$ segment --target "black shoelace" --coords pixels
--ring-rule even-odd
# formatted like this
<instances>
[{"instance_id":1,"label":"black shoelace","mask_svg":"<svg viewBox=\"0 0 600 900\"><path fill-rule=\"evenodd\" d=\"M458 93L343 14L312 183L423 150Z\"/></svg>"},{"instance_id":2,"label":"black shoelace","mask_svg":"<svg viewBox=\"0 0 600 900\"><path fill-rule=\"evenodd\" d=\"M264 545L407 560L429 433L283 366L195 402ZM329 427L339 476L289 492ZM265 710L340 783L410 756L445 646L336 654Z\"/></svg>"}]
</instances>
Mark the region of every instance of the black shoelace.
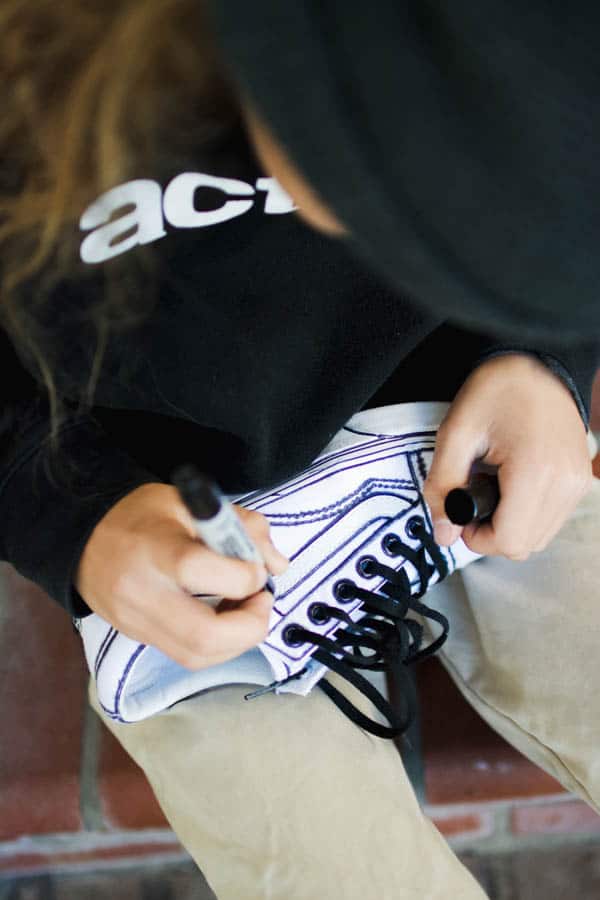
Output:
<instances>
[{"instance_id":1,"label":"black shoelace","mask_svg":"<svg viewBox=\"0 0 600 900\"><path fill-rule=\"evenodd\" d=\"M318 646L312 657L345 678L371 700L390 725L383 725L363 713L324 677L318 685L352 721L372 734L386 738L394 738L404 733L412 722L417 708L414 683L406 667L434 654L447 639L449 624L445 616L419 601L428 589L431 577L437 571L440 581L448 574L448 567L444 557L420 516L415 516L406 524L409 535L420 541L420 546L415 548L403 542L396 534L387 533L382 540L382 549L390 558L402 557L413 564L418 574L419 584L416 593L411 593L411 581L403 568L397 570L384 564L372 556L361 557L356 564L360 574L367 577L382 577L386 579L377 593L362 588L349 579L342 579L335 584L333 590L336 599L341 605L360 599L366 615L356 623L344 610L320 601L313 602L308 610L308 617L319 626L337 618L343 624L332 639L294 623L287 624L282 637L290 647L309 642ZM394 708L370 682L359 673L360 669L387 671L393 680L394 693L398 698L398 707ZM413 618L406 618L410 610L443 626L441 635L426 647L422 648L423 626Z\"/></svg>"}]
</instances>

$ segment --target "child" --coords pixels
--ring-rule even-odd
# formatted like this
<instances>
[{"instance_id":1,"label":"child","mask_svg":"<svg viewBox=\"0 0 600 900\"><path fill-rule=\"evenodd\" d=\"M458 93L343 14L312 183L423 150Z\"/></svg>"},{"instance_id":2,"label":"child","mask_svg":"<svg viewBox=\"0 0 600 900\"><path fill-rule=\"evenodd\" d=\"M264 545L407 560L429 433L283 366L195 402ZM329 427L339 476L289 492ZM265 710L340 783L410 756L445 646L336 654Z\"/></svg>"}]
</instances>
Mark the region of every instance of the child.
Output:
<instances>
[{"instance_id":1,"label":"child","mask_svg":"<svg viewBox=\"0 0 600 900\"><path fill-rule=\"evenodd\" d=\"M459 538L486 558L437 589L436 602L452 623L443 660L471 703L507 738L593 805L599 804L594 761L598 715L594 703L599 492L592 484L586 431L590 384L599 359L588 207L570 201L575 178L592 178L587 123L557 148L555 107L572 100L569 80L550 74L544 62L561 23L505 8L493 16L458 8L451 19L426 20L410 7L321 4L216 4L205 19L191 2L107 3L92 11L75 1L36 10L36 22L18 1L7 6L3 57L13 89L3 128L6 160L17 134L27 143L6 180L3 258L3 322L10 339L11 376L6 381L0 531L2 555L76 616L97 612L122 632L192 669L212 666L256 645L266 635L272 599L263 588L267 570L283 574L287 564L270 540L264 517L238 510L266 566L222 558L197 542L169 477L177 463L193 459L231 494L271 485L304 469L355 411L394 402L450 400L425 490L440 546ZM121 726L102 715L92 685L89 699L150 780L170 822L222 900L261 897L482 897L479 889L419 811L393 747L361 733L323 695L262 697L259 708L239 703L239 691L227 687L197 695L140 724ZM444 519L443 497L464 482L475 458L498 469L502 499L491 523L457 530ZM582 21L564 47L564 67L577 66L586 39ZM215 593L236 601L216 611L190 594ZM49 421L57 424L58 438L46 448ZM557 158L573 164L557 182Z\"/></svg>"}]
</instances>

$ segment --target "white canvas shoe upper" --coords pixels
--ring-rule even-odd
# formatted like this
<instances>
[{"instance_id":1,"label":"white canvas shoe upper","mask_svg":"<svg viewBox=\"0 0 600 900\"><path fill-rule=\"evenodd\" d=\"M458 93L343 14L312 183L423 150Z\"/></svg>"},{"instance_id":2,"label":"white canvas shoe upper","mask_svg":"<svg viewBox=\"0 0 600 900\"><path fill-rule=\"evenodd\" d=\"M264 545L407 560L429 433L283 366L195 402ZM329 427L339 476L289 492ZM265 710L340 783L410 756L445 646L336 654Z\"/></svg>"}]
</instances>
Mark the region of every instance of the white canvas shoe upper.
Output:
<instances>
[{"instance_id":1,"label":"white canvas shoe upper","mask_svg":"<svg viewBox=\"0 0 600 900\"><path fill-rule=\"evenodd\" d=\"M410 581L410 594L418 596L442 577L478 558L459 540L450 548L424 549L423 527L428 533L424 542L431 544L431 521L421 490L433 457L436 432L448 404L419 402L366 410L353 416L307 469L275 488L229 499L260 512L270 521L272 541L291 562L286 572L274 579L276 590L268 637L262 644L233 660L195 672L184 669L156 649L125 637L95 613L75 622L82 637L88 666L96 681L99 701L108 715L122 722L135 722L162 711L183 698L221 684L275 685L277 692L308 693L330 668L324 661L347 628L373 614L366 591L389 604L391 568L403 585ZM377 611L371 628L362 631L379 641ZM353 660L364 641L356 640L355 650L345 652ZM397 552L403 545L412 559ZM355 589L363 592L363 596L352 596Z\"/></svg>"}]
</instances>

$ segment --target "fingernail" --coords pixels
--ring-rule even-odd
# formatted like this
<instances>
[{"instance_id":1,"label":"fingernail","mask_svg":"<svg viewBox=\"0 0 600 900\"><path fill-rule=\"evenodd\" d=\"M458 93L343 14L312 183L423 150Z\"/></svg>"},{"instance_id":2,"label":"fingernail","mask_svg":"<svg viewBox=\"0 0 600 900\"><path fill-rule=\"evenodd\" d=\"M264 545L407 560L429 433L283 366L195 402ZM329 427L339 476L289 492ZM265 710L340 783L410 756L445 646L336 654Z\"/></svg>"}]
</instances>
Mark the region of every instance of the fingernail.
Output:
<instances>
[{"instance_id":1,"label":"fingernail","mask_svg":"<svg viewBox=\"0 0 600 900\"><path fill-rule=\"evenodd\" d=\"M434 522L434 535L436 543L443 545L451 545L457 539L458 535L456 527L447 519L442 519Z\"/></svg>"}]
</instances>

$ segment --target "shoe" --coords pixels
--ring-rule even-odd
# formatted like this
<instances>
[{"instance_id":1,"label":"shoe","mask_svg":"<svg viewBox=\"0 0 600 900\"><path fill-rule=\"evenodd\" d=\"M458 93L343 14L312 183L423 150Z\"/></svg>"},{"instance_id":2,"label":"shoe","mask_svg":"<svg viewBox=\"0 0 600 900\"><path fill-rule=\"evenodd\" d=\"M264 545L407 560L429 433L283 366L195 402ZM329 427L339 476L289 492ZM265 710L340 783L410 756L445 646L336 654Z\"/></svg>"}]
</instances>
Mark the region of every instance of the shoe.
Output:
<instances>
[{"instance_id":1,"label":"shoe","mask_svg":"<svg viewBox=\"0 0 600 900\"><path fill-rule=\"evenodd\" d=\"M99 702L107 716L122 722L136 722L165 709L184 698L219 685L236 683L262 686L244 696L251 698L269 690L306 694L317 684L356 724L381 737L395 737L407 729L414 711L414 687L405 667L437 651L448 634L448 622L443 615L420 601L428 589L451 573L478 558L459 540L450 548L437 547L432 536L432 523L421 491L433 457L437 428L447 409L447 403L415 403L371 409L355 414L311 465L296 476L269 490L229 498L234 502L260 512L270 521L272 542L291 562L286 572L274 578L275 594L269 633L263 643L233 660L191 673L154 648L129 639L96 614L73 621L82 637L88 666L96 682ZM323 676L334 670L370 698L388 724L367 717ZM394 708L359 670L386 671L395 679L400 708ZM427 647L422 647L424 618L440 633Z\"/></svg>"}]
</instances>

